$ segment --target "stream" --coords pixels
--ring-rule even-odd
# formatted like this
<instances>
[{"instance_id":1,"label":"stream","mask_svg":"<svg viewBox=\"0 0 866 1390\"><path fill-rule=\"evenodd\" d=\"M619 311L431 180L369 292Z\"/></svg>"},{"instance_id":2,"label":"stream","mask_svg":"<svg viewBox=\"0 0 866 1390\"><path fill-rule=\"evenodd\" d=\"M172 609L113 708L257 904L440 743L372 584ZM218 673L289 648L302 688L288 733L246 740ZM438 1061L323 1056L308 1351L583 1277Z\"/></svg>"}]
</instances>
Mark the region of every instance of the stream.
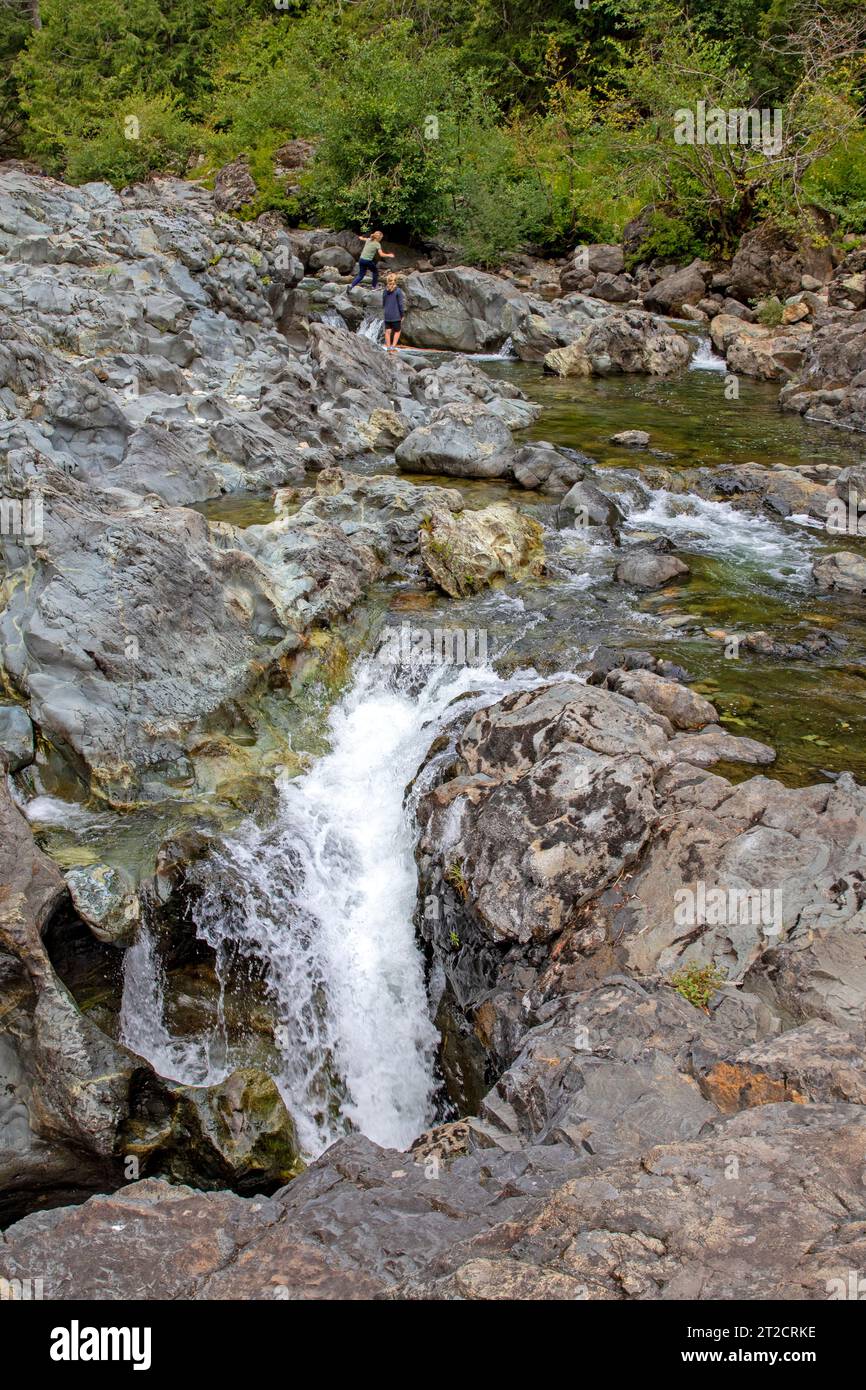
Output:
<instances>
[{"instance_id":1,"label":"stream","mask_svg":"<svg viewBox=\"0 0 866 1390\"><path fill-rule=\"evenodd\" d=\"M227 1026L227 982L238 956L259 963L273 1021L274 1056L269 1063L296 1124L303 1153L314 1157L351 1128L386 1146L405 1148L434 1118L436 1030L413 925L416 885L412 828L417 773L431 744L459 712L563 672L584 673L595 646L640 647L687 667L695 688L716 702L725 728L770 742L780 754L772 775L794 786L825 779L846 768L866 781L866 671L859 600L815 593L809 573L816 554L842 548L838 539L796 520L778 521L685 493L673 495L645 483L641 472L659 460L609 442L622 429L646 429L669 469L737 462L857 462L862 449L855 437L779 412L775 386L743 380L737 401L726 400L720 362L703 346L691 370L675 381L625 377L587 381L544 377L540 368L499 357L482 363L492 375L512 380L545 409L527 436L588 453L604 467L631 529L668 535L693 572L687 583L642 596L609 583L619 554L614 546L556 526L552 500L498 483L446 479L476 508L507 497L544 524L549 571L543 579L500 585L468 599L451 601L409 582L389 584L374 596L386 624L482 633L487 657L480 664L389 665L369 650L356 661L349 687L325 715L322 752L300 775L279 777L274 815L237 817L192 875L199 889L192 910L196 933L212 949L220 994L211 1026L177 1033L167 1022L166 979L148 928L124 955L120 1032L123 1040L164 1074L194 1085L217 1080L252 1057ZM58 859L70 861L82 843L99 844L100 856L129 861L130 833L104 812L95 817L44 795L29 811ZM785 638L821 626L843 639L842 653L818 662L777 664L759 658L725 659L723 645L706 630L759 628ZM242 526L273 519L269 497L226 497L199 507L206 515Z\"/></svg>"}]
</instances>

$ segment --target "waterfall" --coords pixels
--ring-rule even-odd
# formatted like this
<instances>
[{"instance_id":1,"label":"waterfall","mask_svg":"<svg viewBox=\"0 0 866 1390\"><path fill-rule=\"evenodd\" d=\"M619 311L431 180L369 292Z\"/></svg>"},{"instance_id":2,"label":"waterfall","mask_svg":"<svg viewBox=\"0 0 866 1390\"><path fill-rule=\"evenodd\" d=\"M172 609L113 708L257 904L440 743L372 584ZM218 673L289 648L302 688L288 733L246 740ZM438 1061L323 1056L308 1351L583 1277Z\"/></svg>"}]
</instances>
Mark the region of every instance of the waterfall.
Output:
<instances>
[{"instance_id":1,"label":"waterfall","mask_svg":"<svg viewBox=\"0 0 866 1390\"><path fill-rule=\"evenodd\" d=\"M348 331L346 321L339 312L333 309L326 309L319 315L319 321L325 325L338 328L344 331Z\"/></svg>"},{"instance_id":2,"label":"waterfall","mask_svg":"<svg viewBox=\"0 0 866 1390\"><path fill-rule=\"evenodd\" d=\"M135 943L124 953L123 974L123 990L119 1020L121 1041L134 1052L146 1058L160 1075L195 1085L204 1085L219 1081L227 1074L225 1036L221 1027L215 1035L204 1038L178 1039L171 1035L164 1021L164 978L153 935L148 925L143 922Z\"/></svg>"},{"instance_id":3,"label":"waterfall","mask_svg":"<svg viewBox=\"0 0 866 1390\"><path fill-rule=\"evenodd\" d=\"M384 322L379 312L368 310L358 328L356 333L369 339L375 343L384 343Z\"/></svg>"},{"instance_id":4,"label":"waterfall","mask_svg":"<svg viewBox=\"0 0 866 1390\"><path fill-rule=\"evenodd\" d=\"M727 365L725 359L717 354L714 349L711 340L707 337L702 335L696 339L697 345L689 364L689 370L705 370L719 372L727 372Z\"/></svg>"},{"instance_id":5,"label":"waterfall","mask_svg":"<svg viewBox=\"0 0 866 1390\"><path fill-rule=\"evenodd\" d=\"M315 1156L351 1127L383 1145L405 1149L430 1120L435 1041L413 922L417 887L412 806L404 806L404 795L457 696L472 693L459 710L494 699L523 681L538 682L535 672L503 682L490 668L438 664L410 673L370 657L360 664L353 688L330 714L330 750L302 776L280 782L278 815L266 828L249 820L192 871L204 891L193 912L198 934L214 948L221 979L234 952L254 957L263 965L276 1021L281 1067L275 1078L296 1122L303 1151ZM162 1024L159 975L145 937L128 952L124 997L125 1041L166 1073L184 1081L214 1080L208 1045L176 1047Z\"/></svg>"}]
</instances>

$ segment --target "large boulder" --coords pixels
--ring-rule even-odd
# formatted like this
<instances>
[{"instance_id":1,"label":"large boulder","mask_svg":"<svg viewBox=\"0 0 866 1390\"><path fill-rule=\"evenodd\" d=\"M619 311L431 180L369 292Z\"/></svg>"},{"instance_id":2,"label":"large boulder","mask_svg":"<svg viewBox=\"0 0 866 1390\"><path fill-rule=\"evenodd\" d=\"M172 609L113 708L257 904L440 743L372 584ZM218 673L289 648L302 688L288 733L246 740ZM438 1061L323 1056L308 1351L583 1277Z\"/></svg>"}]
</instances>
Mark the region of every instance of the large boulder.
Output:
<instances>
[{"instance_id":1,"label":"large boulder","mask_svg":"<svg viewBox=\"0 0 866 1390\"><path fill-rule=\"evenodd\" d=\"M506 281L473 269L458 267L407 276L404 286L407 304L404 320L404 340L419 347L438 348L467 352L483 352L498 349L513 332L518 323L532 311L526 296Z\"/></svg>"},{"instance_id":2,"label":"large boulder","mask_svg":"<svg viewBox=\"0 0 866 1390\"><path fill-rule=\"evenodd\" d=\"M705 297L709 268L699 261L695 261L688 266L662 278L649 290L643 296L644 305L652 311L667 315L677 316L682 314L683 307L687 305L695 306Z\"/></svg>"},{"instance_id":3,"label":"large boulder","mask_svg":"<svg viewBox=\"0 0 866 1390\"><path fill-rule=\"evenodd\" d=\"M220 169L216 175L214 185L214 204L221 212L238 212L255 198L258 190L245 156L241 156Z\"/></svg>"},{"instance_id":4,"label":"large boulder","mask_svg":"<svg viewBox=\"0 0 866 1390\"><path fill-rule=\"evenodd\" d=\"M753 302L775 294L784 299L800 290L803 277L809 276L823 284L830 280L834 266L830 245L817 245L805 237L798 238L767 221L743 235L731 265L730 278L730 292L737 299Z\"/></svg>"},{"instance_id":5,"label":"large boulder","mask_svg":"<svg viewBox=\"0 0 866 1390\"><path fill-rule=\"evenodd\" d=\"M511 465L514 478L519 485L530 490L539 490L559 497L567 492L572 484L583 478L586 465L592 461L565 455L548 443L539 442L525 445L514 452Z\"/></svg>"},{"instance_id":6,"label":"large boulder","mask_svg":"<svg viewBox=\"0 0 866 1390\"><path fill-rule=\"evenodd\" d=\"M613 314L601 321L588 324L576 339L567 346L550 351L544 358L545 370L561 376L604 376L621 373L645 372L656 375L668 375L684 369L691 355L691 348L686 338L668 326L646 314L631 311Z\"/></svg>"},{"instance_id":7,"label":"large boulder","mask_svg":"<svg viewBox=\"0 0 866 1390\"><path fill-rule=\"evenodd\" d=\"M812 571L816 583L820 589L840 591L857 594L866 593L866 557L852 552L841 551L822 557L813 564Z\"/></svg>"},{"instance_id":8,"label":"large boulder","mask_svg":"<svg viewBox=\"0 0 866 1390\"><path fill-rule=\"evenodd\" d=\"M688 565L674 555L660 554L648 549L640 548L628 556L617 565L614 576L616 581L643 590L650 590L658 588L689 573Z\"/></svg>"},{"instance_id":9,"label":"large boulder","mask_svg":"<svg viewBox=\"0 0 866 1390\"><path fill-rule=\"evenodd\" d=\"M806 341L802 365L795 377L781 390L780 402L784 408L798 411L811 419L833 423L859 430L866 430L866 312L860 311L849 314L839 314L833 322L820 325Z\"/></svg>"},{"instance_id":10,"label":"large boulder","mask_svg":"<svg viewBox=\"0 0 866 1390\"><path fill-rule=\"evenodd\" d=\"M292 1122L271 1078L253 1070L232 1075L215 1087L181 1087L156 1075L145 1060L110 1039L79 1009L53 970L42 936L62 937L70 925L70 906L65 883L57 867L35 847L29 826L0 783L0 1010L4 1018L4 1035L0 1049L0 1209L9 1217L45 1203L76 1199L97 1188L106 1191L147 1172L181 1172L198 1185L257 1191L281 1185L298 1171L298 1152Z\"/></svg>"},{"instance_id":11,"label":"large boulder","mask_svg":"<svg viewBox=\"0 0 866 1390\"><path fill-rule=\"evenodd\" d=\"M422 525L419 535L420 552L423 563L434 583L453 599L475 592L499 576L515 577L527 571L540 572L544 561L543 532L538 522L521 514L505 503L498 503L477 511L465 511L459 514L441 512Z\"/></svg>"},{"instance_id":12,"label":"large boulder","mask_svg":"<svg viewBox=\"0 0 866 1390\"><path fill-rule=\"evenodd\" d=\"M430 422L417 427L395 449L395 459L400 469L406 472L444 474L450 476L473 478L505 477L511 473L513 448L510 430L497 416L470 406L450 405L444 407L433 416Z\"/></svg>"},{"instance_id":13,"label":"large boulder","mask_svg":"<svg viewBox=\"0 0 866 1390\"><path fill-rule=\"evenodd\" d=\"M9 772L16 772L29 765L34 761L35 753L34 732L32 723L25 709L20 705L3 702L0 706L0 767Z\"/></svg>"}]
</instances>

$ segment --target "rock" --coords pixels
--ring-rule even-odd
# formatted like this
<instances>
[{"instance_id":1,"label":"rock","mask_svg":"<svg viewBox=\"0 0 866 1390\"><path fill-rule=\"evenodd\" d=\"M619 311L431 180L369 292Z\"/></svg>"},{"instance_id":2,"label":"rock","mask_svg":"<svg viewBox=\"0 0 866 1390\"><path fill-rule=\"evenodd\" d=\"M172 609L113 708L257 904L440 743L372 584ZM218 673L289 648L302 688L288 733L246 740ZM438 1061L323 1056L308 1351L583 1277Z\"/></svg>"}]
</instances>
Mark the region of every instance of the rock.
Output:
<instances>
[{"instance_id":1,"label":"rock","mask_svg":"<svg viewBox=\"0 0 866 1390\"><path fill-rule=\"evenodd\" d=\"M156 1171L177 1181L215 1188L231 1186L237 1191L259 1192L281 1186L302 1170L294 1127L273 1079L254 1068L241 1068L211 1087L191 1087L141 1079L132 1097L123 1133L124 1152L138 1158L143 1172Z\"/></svg>"},{"instance_id":2,"label":"rock","mask_svg":"<svg viewBox=\"0 0 866 1390\"><path fill-rule=\"evenodd\" d=\"M698 261L694 261L691 265L665 277L654 285L643 297L644 306L652 311L667 315L680 315L685 305L697 305L705 296L707 269Z\"/></svg>"},{"instance_id":3,"label":"rock","mask_svg":"<svg viewBox=\"0 0 866 1390\"><path fill-rule=\"evenodd\" d=\"M614 530L625 520L622 511L615 501L602 492L592 481L586 480L575 483L559 503L557 510L557 524L561 527L605 526Z\"/></svg>"},{"instance_id":4,"label":"rock","mask_svg":"<svg viewBox=\"0 0 866 1390\"><path fill-rule=\"evenodd\" d=\"M689 360L691 349L686 339L667 326L639 312L629 311L588 325L572 343L565 347L549 351L544 358L545 370L563 376L575 375L583 376L638 372L665 375L681 370Z\"/></svg>"},{"instance_id":5,"label":"rock","mask_svg":"<svg viewBox=\"0 0 866 1390\"><path fill-rule=\"evenodd\" d=\"M802 301L794 303L788 303L784 306L782 314L782 323L786 325L795 324L801 322L810 317L811 311L810 306L806 303Z\"/></svg>"},{"instance_id":6,"label":"rock","mask_svg":"<svg viewBox=\"0 0 866 1390\"><path fill-rule=\"evenodd\" d=\"M109 494L58 473L44 473L45 486L51 490L41 551L46 568L39 583L16 586L0 619L0 651L5 668L18 689L29 697L32 716L45 736L81 759L106 797L124 802L161 794L161 780L192 775L184 737L197 720L248 688L255 664L278 657L280 641L298 646L288 616L278 603L270 577L258 566L233 531L218 537L199 513L124 494ZM29 568L29 556L5 540L9 573ZM184 625L163 621L163 614L185 613Z\"/></svg>"},{"instance_id":7,"label":"rock","mask_svg":"<svg viewBox=\"0 0 866 1390\"><path fill-rule=\"evenodd\" d=\"M42 936L64 932L68 892L58 869L35 846L29 827L0 783L0 1005L4 1019L4 1037L0 1053L0 1191L7 1220L45 1202L74 1201L98 1187L115 1188L130 1176L124 1162L131 1156L138 1158L140 1171L161 1169L177 1151L193 1181L204 1186L248 1185L248 1190L284 1182L296 1170L284 1161L294 1141L291 1121L270 1079L253 1072L244 1081L252 1094L271 1095L269 1106L250 1107L239 1132L227 1108L234 1092L231 1077L218 1088L180 1088L156 1075L145 1060L115 1043L80 1012L52 968Z\"/></svg>"},{"instance_id":8,"label":"rock","mask_svg":"<svg viewBox=\"0 0 866 1390\"><path fill-rule=\"evenodd\" d=\"M785 408L798 410L809 418L843 425L858 430L866 430L866 312L859 311L818 327L806 341L802 365L793 380L781 390L780 403Z\"/></svg>"},{"instance_id":9,"label":"rock","mask_svg":"<svg viewBox=\"0 0 866 1390\"><path fill-rule=\"evenodd\" d=\"M626 430L612 436L609 442L627 447L644 448L648 446L650 441L650 436L648 432L640 430Z\"/></svg>"},{"instance_id":10,"label":"rock","mask_svg":"<svg viewBox=\"0 0 866 1390\"><path fill-rule=\"evenodd\" d=\"M591 687L565 683L510 696L471 717L457 745L457 761L448 780L423 797L417 814L421 828L418 853L426 909L421 917L421 931L439 941L446 925L432 898L437 881L452 885L456 903L466 903L472 917L457 934L462 942L481 937L492 942L546 940L563 930L570 914L614 879L637 857L655 819L650 749L665 740L656 716L645 714L623 697ZM447 837L441 834L446 817L450 828Z\"/></svg>"},{"instance_id":11,"label":"rock","mask_svg":"<svg viewBox=\"0 0 866 1390\"><path fill-rule=\"evenodd\" d=\"M509 476L512 466L512 439L508 427L494 416L466 406L450 405L442 408L429 423L415 429L401 442L395 451L396 462L403 471L440 473L448 476L486 478Z\"/></svg>"},{"instance_id":12,"label":"rock","mask_svg":"<svg viewBox=\"0 0 866 1390\"><path fill-rule=\"evenodd\" d=\"M539 490L554 496L560 496L566 493L572 484L583 478L586 464L585 456L580 456L585 462L562 454L551 445L543 443L532 443L517 449L512 456L511 468L515 481L521 486L530 490Z\"/></svg>"},{"instance_id":13,"label":"rock","mask_svg":"<svg viewBox=\"0 0 866 1390\"><path fill-rule=\"evenodd\" d=\"M35 757L34 728L25 709L19 705L4 703L0 705L0 767L11 773L19 771L33 762Z\"/></svg>"},{"instance_id":14,"label":"rock","mask_svg":"<svg viewBox=\"0 0 866 1390\"><path fill-rule=\"evenodd\" d=\"M500 347L513 332L519 321L532 311L524 295L498 278L479 271L458 267L434 271L425 275L409 274L404 285L407 307L404 319L404 337L406 342L419 346L470 352L490 351Z\"/></svg>"},{"instance_id":15,"label":"rock","mask_svg":"<svg viewBox=\"0 0 866 1390\"><path fill-rule=\"evenodd\" d=\"M604 273L615 275L621 274L624 268L624 255L621 247L617 245L601 243L595 243L580 249L575 253L578 258L584 250L588 268L593 274L598 275Z\"/></svg>"},{"instance_id":16,"label":"rock","mask_svg":"<svg viewBox=\"0 0 866 1390\"><path fill-rule=\"evenodd\" d=\"M689 567L675 556L654 554L650 551L640 550L626 558L617 565L614 575L616 582L629 585L644 590L659 588L679 577L689 573Z\"/></svg>"},{"instance_id":17,"label":"rock","mask_svg":"<svg viewBox=\"0 0 866 1390\"><path fill-rule=\"evenodd\" d=\"M707 486L709 495L716 497L747 497L764 506L776 515L807 514L822 520L826 519L829 507L835 496L834 490L826 483L819 483L805 476L803 472L787 466L768 468L755 464L724 465L698 481L697 486L702 492Z\"/></svg>"},{"instance_id":18,"label":"rock","mask_svg":"<svg viewBox=\"0 0 866 1390\"><path fill-rule=\"evenodd\" d=\"M764 631L758 631L742 634L729 633L725 631L708 631L708 635L723 641L735 638L740 650L759 656L769 658L778 663L819 659L839 650L842 644L840 639L822 629L805 632L799 640L786 642Z\"/></svg>"},{"instance_id":19,"label":"rock","mask_svg":"<svg viewBox=\"0 0 866 1390\"><path fill-rule=\"evenodd\" d=\"M737 318L744 322L751 323L756 323L757 319L754 311L734 298L726 296L723 300L719 311L729 317Z\"/></svg>"},{"instance_id":20,"label":"rock","mask_svg":"<svg viewBox=\"0 0 866 1390\"><path fill-rule=\"evenodd\" d=\"M785 298L800 289L803 275L807 275L825 284L833 273L833 261L830 247L814 245L806 239L798 240L768 221L743 235L731 266L731 293L739 299L755 301L774 294Z\"/></svg>"},{"instance_id":21,"label":"rock","mask_svg":"<svg viewBox=\"0 0 866 1390\"><path fill-rule=\"evenodd\" d=\"M830 305L854 310L858 310L866 307L866 273L862 272L834 278L830 285L828 301Z\"/></svg>"},{"instance_id":22,"label":"rock","mask_svg":"<svg viewBox=\"0 0 866 1390\"><path fill-rule=\"evenodd\" d=\"M316 250L311 254L308 264L313 271L321 270L327 267L333 267L339 272L345 274L355 269L355 258L349 251L339 246L326 246Z\"/></svg>"},{"instance_id":23,"label":"rock","mask_svg":"<svg viewBox=\"0 0 866 1390\"><path fill-rule=\"evenodd\" d=\"M475 511L465 511L458 515L443 513L431 518L428 525L422 525L419 540L422 560L433 581L452 598L462 597L488 585L494 577L501 575L512 577L527 571L539 574L544 562L543 531L536 521L517 512L504 502Z\"/></svg>"},{"instance_id":24,"label":"rock","mask_svg":"<svg viewBox=\"0 0 866 1390\"><path fill-rule=\"evenodd\" d=\"M245 156L241 156L223 167L217 172L214 187L214 204L222 212L238 212L256 197L258 191Z\"/></svg>"},{"instance_id":25,"label":"rock","mask_svg":"<svg viewBox=\"0 0 866 1390\"><path fill-rule=\"evenodd\" d=\"M611 303L627 303L635 300L638 296L636 286L630 276L623 274L616 274L602 273L597 275L591 285L590 292L593 296Z\"/></svg>"},{"instance_id":26,"label":"rock","mask_svg":"<svg viewBox=\"0 0 866 1390\"><path fill-rule=\"evenodd\" d=\"M866 806L866 794L845 777L834 785L791 789L759 776L733 787L709 773L690 784L675 768L662 783L671 827L665 840L655 840L630 884L630 909L618 922L627 932L626 952L630 970L671 972L685 962L716 963L732 982L747 979L752 989L769 977L789 980L797 967L820 981L820 999L814 986L760 985L761 996L772 1001L783 989L787 1013L799 1020L817 1016L849 1029L866 975L855 963L858 932L856 893L851 887L856 842ZM672 740L671 753L693 762L695 748L707 735L682 734ZM840 970L851 969L850 982L840 988ZM826 941L835 943L837 960L827 952ZM832 882L840 887L834 898L825 891ZM821 958L810 963L809 950ZM859 1004L860 1026L865 995Z\"/></svg>"},{"instance_id":27,"label":"rock","mask_svg":"<svg viewBox=\"0 0 866 1390\"><path fill-rule=\"evenodd\" d=\"M803 335L812 332L808 325L792 325L788 331L772 331L766 336L739 336L727 348L727 366L734 372L766 380L787 380L799 370L804 360L806 345Z\"/></svg>"},{"instance_id":28,"label":"rock","mask_svg":"<svg viewBox=\"0 0 866 1390\"><path fill-rule=\"evenodd\" d=\"M75 867L67 871L65 877L76 911L89 926L98 940L124 947L133 943L139 923L141 911L139 899L133 884L119 871L110 865L97 863Z\"/></svg>"},{"instance_id":29,"label":"rock","mask_svg":"<svg viewBox=\"0 0 866 1390\"><path fill-rule=\"evenodd\" d=\"M298 138L286 142L275 151L274 158L274 172L278 177L306 168L314 160L316 149L316 142L304 139Z\"/></svg>"},{"instance_id":30,"label":"rock","mask_svg":"<svg viewBox=\"0 0 866 1390\"><path fill-rule=\"evenodd\" d=\"M825 556L813 564L812 573L819 588L827 590L835 590L859 594L866 592L866 558L855 553L841 551Z\"/></svg>"},{"instance_id":31,"label":"rock","mask_svg":"<svg viewBox=\"0 0 866 1390\"><path fill-rule=\"evenodd\" d=\"M677 682L666 680L652 672L644 670L610 672L607 678L607 687L616 691L666 717L675 729L690 730L698 729L717 722L717 712L712 704Z\"/></svg>"},{"instance_id":32,"label":"rock","mask_svg":"<svg viewBox=\"0 0 866 1390\"><path fill-rule=\"evenodd\" d=\"M864 1070L862 1048L851 1034L821 1021L814 1021L773 1038L760 1041L723 1058L700 1058L699 1079L702 1091L726 1115L750 1107L789 1101L797 1104L840 1101L860 1105L866 1104L866 1074Z\"/></svg>"},{"instance_id":33,"label":"rock","mask_svg":"<svg viewBox=\"0 0 866 1390\"><path fill-rule=\"evenodd\" d=\"M500 1300L783 1300L822 1300L836 1287L847 1296L849 1269L858 1269L858 1232L827 1203L828 1184L846 1211L858 1209L866 1140L861 1108L850 1104L781 1104L762 1106L719 1122L695 1138L676 1139L596 1165L583 1163L564 1145L533 1145L522 1156L494 1151L435 1168L355 1136L341 1141L284 1192L256 1200L149 1180L74 1207L27 1217L8 1229L0 1258L2 1277L23 1279L44 1270L45 1298L97 1300L171 1299L239 1300L307 1299ZM399 1249L392 1250L389 1236L398 1222L402 1230ZM743 1230L762 1234L744 1245ZM414 1219L400 1219L408 1205Z\"/></svg>"}]
</instances>

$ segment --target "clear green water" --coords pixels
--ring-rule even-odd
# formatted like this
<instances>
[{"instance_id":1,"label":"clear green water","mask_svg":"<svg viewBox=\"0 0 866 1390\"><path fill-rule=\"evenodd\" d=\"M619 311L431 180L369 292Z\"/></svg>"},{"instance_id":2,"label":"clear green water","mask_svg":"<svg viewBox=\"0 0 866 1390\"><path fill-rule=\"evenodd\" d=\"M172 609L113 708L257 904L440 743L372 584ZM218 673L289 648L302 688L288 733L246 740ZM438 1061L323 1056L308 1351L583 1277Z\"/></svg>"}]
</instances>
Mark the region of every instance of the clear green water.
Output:
<instances>
[{"instance_id":1,"label":"clear green water","mask_svg":"<svg viewBox=\"0 0 866 1390\"><path fill-rule=\"evenodd\" d=\"M665 466L696 467L751 461L765 464L852 463L866 457L866 437L833 427L809 423L778 408L778 385L739 377L739 399L726 400L724 372L692 370L668 380L645 377L560 378L544 374L538 366L508 361L491 361L484 364L491 375L513 381L544 406L544 412L526 436L581 449L605 465L634 466L635 450L610 444L610 436L627 429L643 429L651 434L650 446L675 455Z\"/></svg>"},{"instance_id":2,"label":"clear green water","mask_svg":"<svg viewBox=\"0 0 866 1390\"><path fill-rule=\"evenodd\" d=\"M543 674L585 669L594 647L643 648L686 667L694 687L714 699L730 732L754 736L778 750L772 775L792 785L807 784L847 769L866 782L866 640L862 599L817 593L809 577L811 563L820 552L864 547L864 541L834 538L790 522L762 521L713 505L677 499L668 518L659 493L647 511L634 511L633 480L660 463L652 454L611 445L610 435L626 429L647 429L654 447L673 456L664 467L712 467L730 463L854 463L866 456L866 437L815 425L778 410L776 386L740 379L740 400L725 400L723 373L693 370L672 381L622 377L589 381L548 377L535 365L496 361L483 363L491 375L513 380L545 409L526 436L588 453L610 472L605 483L621 494L636 528L667 531L691 569L690 577L662 591L643 596L610 582L621 552L557 530L551 501L497 480L489 483L421 475L412 480L458 487L471 508L507 499L547 525L548 575L498 587L456 603L413 581L380 585L343 634L350 653L369 645L382 613L392 622L485 629L489 651L503 670L533 665ZM212 802L206 796L185 807L180 801L125 814L91 805L84 823L41 827L42 841L64 865L103 857L143 874L151 870L156 847L167 834L190 823L215 833L235 823L244 808ZM340 682L320 682L311 666L312 682L268 693L259 721L282 732L301 756L321 753L323 718ZM708 628L741 633L761 629L787 641L820 627L845 639L842 651L812 662L775 661L745 653L731 661ZM219 497L197 506L207 518L242 527L274 520L271 492L256 495ZM65 784L60 770L41 789L65 800L80 801L82 788Z\"/></svg>"},{"instance_id":3,"label":"clear green water","mask_svg":"<svg viewBox=\"0 0 866 1390\"><path fill-rule=\"evenodd\" d=\"M771 743L779 755L771 775L797 786L846 769L866 781L866 632L863 599L817 592L808 574L816 556L843 548L866 552L864 540L834 537L792 522L751 520L710 504L692 536L686 523L668 532L693 573L666 592L631 597L628 617L614 595L609 598L611 620L605 638L608 646L640 646L688 668L694 685L716 702L728 729ZM651 454L610 444L610 436L628 428L648 430L651 446L673 454L664 467L712 467L731 463L851 465L866 458L866 436L806 422L778 409L776 385L740 379L740 400L725 400L723 372L690 371L670 381L623 377L598 380L558 379L524 363L490 362L489 373L514 381L546 410L526 435L587 453L604 466L637 475L660 462ZM706 635L705 628L741 633L760 629L788 642L820 627L845 639L843 651L816 662L780 662L745 653L735 660L725 658L723 644ZM686 627L663 628L690 614ZM648 621L635 633L641 614ZM649 520L646 529L663 529ZM610 482L619 487L619 473Z\"/></svg>"}]
</instances>

